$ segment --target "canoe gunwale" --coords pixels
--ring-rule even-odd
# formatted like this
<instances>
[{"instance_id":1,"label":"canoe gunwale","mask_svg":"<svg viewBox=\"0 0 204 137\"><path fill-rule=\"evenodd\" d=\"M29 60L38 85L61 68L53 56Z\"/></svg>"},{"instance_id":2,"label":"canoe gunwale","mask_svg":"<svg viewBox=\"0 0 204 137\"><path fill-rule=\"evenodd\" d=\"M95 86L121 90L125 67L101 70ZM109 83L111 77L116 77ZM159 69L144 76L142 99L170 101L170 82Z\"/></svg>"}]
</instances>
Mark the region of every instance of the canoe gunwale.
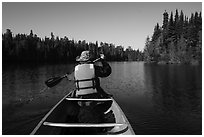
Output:
<instances>
[{"instance_id":1,"label":"canoe gunwale","mask_svg":"<svg viewBox=\"0 0 204 137\"><path fill-rule=\"evenodd\" d=\"M127 126L123 129L118 131L112 132L107 132L108 135L116 135L121 134L127 131L128 131L129 127Z\"/></svg>"},{"instance_id":2,"label":"canoe gunwale","mask_svg":"<svg viewBox=\"0 0 204 137\"><path fill-rule=\"evenodd\" d=\"M120 112L122 115L122 116L126 122L126 123L128 126L127 125L128 129L127 130L129 129L132 134L135 135L135 133L130 123L129 122L129 121L122 110L119 106L117 102L113 99L113 104L114 102L117 108Z\"/></svg>"},{"instance_id":3,"label":"canoe gunwale","mask_svg":"<svg viewBox=\"0 0 204 137\"><path fill-rule=\"evenodd\" d=\"M43 123L47 118L55 109L66 97L70 95L73 91L70 92L70 93L66 95L53 107L42 119L34 129L31 133L31 135L34 135L40 127L42 124L43 126Z\"/></svg>"}]
</instances>

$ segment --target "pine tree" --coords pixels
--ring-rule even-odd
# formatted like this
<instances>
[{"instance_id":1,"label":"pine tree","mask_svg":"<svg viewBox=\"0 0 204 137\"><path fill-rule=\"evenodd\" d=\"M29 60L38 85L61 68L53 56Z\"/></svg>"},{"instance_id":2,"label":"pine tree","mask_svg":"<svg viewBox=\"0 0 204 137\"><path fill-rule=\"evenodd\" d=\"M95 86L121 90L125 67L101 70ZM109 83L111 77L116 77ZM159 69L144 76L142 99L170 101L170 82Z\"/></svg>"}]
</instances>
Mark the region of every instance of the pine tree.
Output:
<instances>
[{"instance_id":1,"label":"pine tree","mask_svg":"<svg viewBox=\"0 0 204 137\"><path fill-rule=\"evenodd\" d=\"M156 26L155 26L153 34L152 39L153 42L157 40L160 36L161 34L161 30L159 25L158 22Z\"/></svg>"},{"instance_id":2,"label":"pine tree","mask_svg":"<svg viewBox=\"0 0 204 137\"><path fill-rule=\"evenodd\" d=\"M183 33L182 33L185 39L188 39L188 28L189 26L188 17L185 16L183 27Z\"/></svg>"},{"instance_id":3,"label":"pine tree","mask_svg":"<svg viewBox=\"0 0 204 137\"><path fill-rule=\"evenodd\" d=\"M31 29L30 33L30 37L33 37L33 31Z\"/></svg>"},{"instance_id":4,"label":"pine tree","mask_svg":"<svg viewBox=\"0 0 204 137\"><path fill-rule=\"evenodd\" d=\"M198 27L199 25L199 31L202 31L202 16L200 11L198 19L198 25L199 23Z\"/></svg>"},{"instance_id":5,"label":"pine tree","mask_svg":"<svg viewBox=\"0 0 204 137\"><path fill-rule=\"evenodd\" d=\"M176 13L174 19L174 25L175 29L174 27L174 34L175 32L174 36L175 34L174 39L174 43L178 43L177 42L179 38L179 26L180 28L179 23L179 18L178 11L176 8Z\"/></svg>"},{"instance_id":6,"label":"pine tree","mask_svg":"<svg viewBox=\"0 0 204 137\"><path fill-rule=\"evenodd\" d=\"M163 30L167 30L168 26L168 14L165 9L165 12L163 14L163 25L162 26Z\"/></svg>"},{"instance_id":7,"label":"pine tree","mask_svg":"<svg viewBox=\"0 0 204 137\"><path fill-rule=\"evenodd\" d=\"M173 13L171 12L169 23L168 28L168 40L169 42L174 41L175 41L175 24L173 18Z\"/></svg>"},{"instance_id":8,"label":"pine tree","mask_svg":"<svg viewBox=\"0 0 204 137\"><path fill-rule=\"evenodd\" d=\"M163 44L162 49L165 49L162 51L167 52L168 42L167 40L168 36L168 22L169 24L168 19L168 14L165 9L165 12L163 14L163 23L162 28L163 28L162 32L162 36L163 40L162 39L163 43L162 41Z\"/></svg>"},{"instance_id":9,"label":"pine tree","mask_svg":"<svg viewBox=\"0 0 204 137\"><path fill-rule=\"evenodd\" d=\"M184 24L184 15L182 9L180 13L179 24L179 32L178 30L180 37L182 35Z\"/></svg>"},{"instance_id":10,"label":"pine tree","mask_svg":"<svg viewBox=\"0 0 204 137\"><path fill-rule=\"evenodd\" d=\"M189 41L188 40L189 47L195 47L196 45L197 37L197 33L195 23L195 17L193 13L192 12L191 17L189 21L189 26L188 35L188 39Z\"/></svg>"},{"instance_id":11,"label":"pine tree","mask_svg":"<svg viewBox=\"0 0 204 137\"><path fill-rule=\"evenodd\" d=\"M152 58L151 57L152 51L150 43L150 39L148 35L145 42L144 55L144 59L146 62L150 62Z\"/></svg>"}]
</instances>

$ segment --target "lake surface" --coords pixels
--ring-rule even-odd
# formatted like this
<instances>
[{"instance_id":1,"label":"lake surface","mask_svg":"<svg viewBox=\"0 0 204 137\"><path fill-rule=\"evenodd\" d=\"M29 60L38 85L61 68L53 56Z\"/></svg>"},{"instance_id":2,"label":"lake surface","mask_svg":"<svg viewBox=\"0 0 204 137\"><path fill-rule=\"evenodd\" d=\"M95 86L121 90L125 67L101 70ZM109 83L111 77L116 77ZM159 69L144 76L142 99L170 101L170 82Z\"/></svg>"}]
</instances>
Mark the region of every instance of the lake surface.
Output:
<instances>
[{"instance_id":1,"label":"lake surface","mask_svg":"<svg viewBox=\"0 0 204 137\"><path fill-rule=\"evenodd\" d=\"M104 90L112 94L128 118L136 134L143 135L183 135L202 134L202 66L184 65L167 65L145 64L142 62L110 62L112 69L112 73L109 77L101 79L101 85ZM46 113L65 95L74 89L74 83L64 79L61 83L54 87L49 89L44 85L44 81L53 76L61 76L74 67L74 64L57 64L53 65L37 65L17 66L18 65L3 66L2 71L2 134L29 134Z\"/></svg>"}]
</instances>

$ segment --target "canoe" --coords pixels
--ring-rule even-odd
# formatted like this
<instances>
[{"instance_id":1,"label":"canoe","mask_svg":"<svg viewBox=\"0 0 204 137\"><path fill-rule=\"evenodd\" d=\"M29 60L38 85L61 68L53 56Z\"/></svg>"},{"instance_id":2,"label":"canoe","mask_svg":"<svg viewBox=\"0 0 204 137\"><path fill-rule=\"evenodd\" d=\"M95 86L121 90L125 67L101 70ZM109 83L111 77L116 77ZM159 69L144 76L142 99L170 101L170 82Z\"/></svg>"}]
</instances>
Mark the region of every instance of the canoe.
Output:
<instances>
[{"instance_id":1,"label":"canoe","mask_svg":"<svg viewBox=\"0 0 204 137\"><path fill-rule=\"evenodd\" d=\"M112 98L92 99L88 99L72 98L71 95L72 95L74 91L72 91L60 100L42 119L34 129L31 133L31 135L86 135L135 135L135 134L127 118L115 100L111 97ZM91 103L95 104L96 108L100 108L95 110L98 110L103 111L103 114L106 120L105 122L100 122L96 123L94 122L86 123L88 122L83 123L79 122L77 118L78 113L73 113L77 111L76 110L80 109L80 103Z\"/></svg>"}]
</instances>

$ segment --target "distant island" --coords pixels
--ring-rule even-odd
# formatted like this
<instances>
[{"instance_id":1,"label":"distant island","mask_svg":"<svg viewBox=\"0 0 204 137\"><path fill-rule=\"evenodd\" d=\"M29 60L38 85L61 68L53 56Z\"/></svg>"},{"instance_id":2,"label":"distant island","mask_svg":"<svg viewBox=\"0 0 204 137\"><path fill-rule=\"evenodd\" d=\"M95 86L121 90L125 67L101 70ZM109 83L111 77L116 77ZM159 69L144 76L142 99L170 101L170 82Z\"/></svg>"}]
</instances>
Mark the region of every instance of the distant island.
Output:
<instances>
[{"instance_id":1,"label":"distant island","mask_svg":"<svg viewBox=\"0 0 204 137\"><path fill-rule=\"evenodd\" d=\"M147 63L170 64L176 64L180 63L189 64L201 64L202 62L202 16L200 11L200 13L196 12L194 14L192 13L190 18L185 17L181 9L180 14L180 16L177 9L175 15L171 12L170 17L166 10L163 14L163 23L161 27L160 27L158 23L155 27L151 40L149 36L146 39L146 41L144 51L144 61Z\"/></svg>"},{"instance_id":2,"label":"distant island","mask_svg":"<svg viewBox=\"0 0 204 137\"><path fill-rule=\"evenodd\" d=\"M94 43L78 40L80 41L71 40L67 37L61 38L53 36L55 35L51 32L51 38L45 37L44 39L40 38L31 30L29 35L23 34L18 34L14 36L9 28L6 32L2 36L2 57L3 63L9 63L13 62L20 63L28 63L26 62L37 63L70 62L75 62L76 57L80 55L82 51L86 50L90 50L94 54L95 58L99 57L99 54L102 53L105 55L107 61L143 61L143 55L142 51L132 49L130 45L126 50L123 46L116 46L112 43L110 44L105 42L101 42L99 46L98 40Z\"/></svg>"}]
</instances>

